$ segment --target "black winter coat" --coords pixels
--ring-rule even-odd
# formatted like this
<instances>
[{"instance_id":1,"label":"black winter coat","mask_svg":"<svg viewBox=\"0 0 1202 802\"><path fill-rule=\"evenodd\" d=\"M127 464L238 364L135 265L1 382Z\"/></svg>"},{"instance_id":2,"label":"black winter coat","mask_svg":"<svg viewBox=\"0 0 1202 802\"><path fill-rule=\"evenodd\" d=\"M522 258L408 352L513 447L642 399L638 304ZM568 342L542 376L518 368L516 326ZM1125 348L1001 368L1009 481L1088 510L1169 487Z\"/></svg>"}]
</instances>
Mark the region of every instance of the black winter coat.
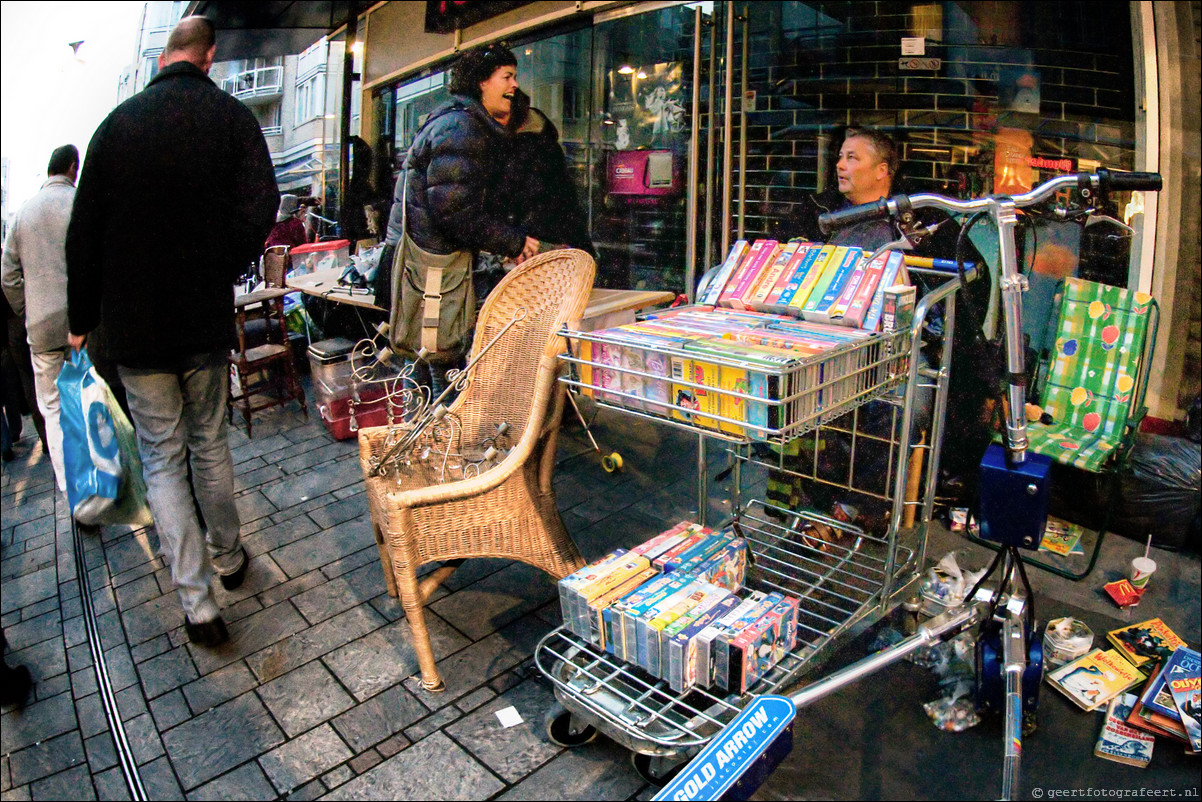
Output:
<instances>
[{"instance_id":1,"label":"black winter coat","mask_svg":"<svg viewBox=\"0 0 1202 802\"><path fill-rule=\"evenodd\" d=\"M862 222L843 227L828 234L823 233L818 226L819 214L849 208L852 204L837 190L828 190L823 193L806 197L797 207L791 218L777 233L785 237L803 237L812 241L825 242L835 245L847 245L860 247L870 252L897 239L898 234L889 220Z\"/></svg>"},{"instance_id":2,"label":"black winter coat","mask_svg":"<svg viewBox=\"0 0 1202 802\"><path fill-rule=\"evenodd\" d=\"M556 127L540 110L529 107L526 99L522 96L514 99L514 117L522 117L514 134L509 167L503 175L503 196L508 199L511 220L529 235L545 243L571 246L595 255L574 185L567 171L566 160Z\"/></svg>"},{"instance_id":3,"label":"black winter coat","mask_svg":"<svg viewBox=\"0 0 1202 802\"><path fill-rule=\"evenodd\" d=\"M239 101L217 87L199 68L185 61L167 65L144 90L115 108L92 136L77 188L67 239L69 328L73 334L87 334L104 319L109 357L120 365L150 368L166 366L181 356L227 348L235 342L233 282L260 253L273 221L279 196L269 152L256 117Z\"/></svg>"},{"instance_id":4,"label":"black winter coat","mask_svg":"<svg viewBox=\"0 0 1202 802\"><path fill-rule=\"evenodd\" d=\"M408 179L406 231L418 246L433 253L447 254L460 250L485 251L514 258L522 252L526 234L508 221L498 196L499 180L508 160L510 141L503 127L491 118L479 102L463 96L453 96L450 100L435 109L417 135L406 158L406 168L397 181L386 241L395 244L400 240L402 181Z\"/></svg>"}]
</instances>

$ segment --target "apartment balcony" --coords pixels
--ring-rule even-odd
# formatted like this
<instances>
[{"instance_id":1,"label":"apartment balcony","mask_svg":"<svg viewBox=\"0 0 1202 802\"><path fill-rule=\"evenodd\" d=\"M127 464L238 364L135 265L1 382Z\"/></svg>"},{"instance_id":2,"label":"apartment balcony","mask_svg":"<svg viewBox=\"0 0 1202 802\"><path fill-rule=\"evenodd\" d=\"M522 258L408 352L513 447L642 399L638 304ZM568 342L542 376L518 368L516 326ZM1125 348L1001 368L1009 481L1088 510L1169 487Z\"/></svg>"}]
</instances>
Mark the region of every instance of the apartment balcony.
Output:
<instances>
[{"instance_id":1,"label":"apartment balcony","mask_svg":"<svg viewBox=\"0 0 1202 802\"><path fill-rule=\"evenodd\" d=\"M240 100L248 106L261 105L277 100L282 96L283 66L274 66L243 71L230 76L222 80L222 89Z\"/></svg>"}]
</instances>

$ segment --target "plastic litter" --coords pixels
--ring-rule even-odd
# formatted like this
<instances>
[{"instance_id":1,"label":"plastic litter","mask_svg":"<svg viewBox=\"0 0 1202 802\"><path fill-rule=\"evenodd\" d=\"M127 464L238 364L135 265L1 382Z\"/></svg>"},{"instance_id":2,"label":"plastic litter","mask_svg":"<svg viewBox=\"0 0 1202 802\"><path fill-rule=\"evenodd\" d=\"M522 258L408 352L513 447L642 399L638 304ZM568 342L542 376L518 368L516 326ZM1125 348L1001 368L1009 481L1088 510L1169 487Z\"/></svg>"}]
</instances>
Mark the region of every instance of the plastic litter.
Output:
<instances>
[{"instance_id":1,"label":"plastic litter","mask_svg":"<svg viewBox=\"0 0 1202 802\"><path fill-rule=\"evenodd\" d=\"M959 567L955 551L946 554L936 565L929 569L920 589L921 595L926 599L948 607L963 603L965 595L985 573L985 568L978 571L964 571Z\"/></svg>"},{"instance_id":2,"label":"plastic litter","mask_svg":"<svg viewBox=\"0 0 1202 802\"><path fill-rule=\"evenodd\" d=\"M1086 624L1072 617L1064 617L1049 621L1044 636L1044 657L1048 668L1054 668L1072 661L1088 652L1092 646L1094 636L1092 631Z\"/></svg>"}]
</instances>

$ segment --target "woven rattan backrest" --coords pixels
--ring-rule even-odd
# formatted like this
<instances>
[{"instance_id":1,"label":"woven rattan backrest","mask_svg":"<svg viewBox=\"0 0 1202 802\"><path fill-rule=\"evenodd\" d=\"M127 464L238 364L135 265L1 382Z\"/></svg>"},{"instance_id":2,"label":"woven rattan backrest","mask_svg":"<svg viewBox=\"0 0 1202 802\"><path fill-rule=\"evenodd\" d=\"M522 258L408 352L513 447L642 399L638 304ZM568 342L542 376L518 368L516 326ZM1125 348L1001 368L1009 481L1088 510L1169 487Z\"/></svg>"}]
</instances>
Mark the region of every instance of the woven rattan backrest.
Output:
<instances>
[{"instance_id":1,"label":"woven rattan backrest","mask_svg":"<svg viewBox=\"0 0 1202 802\"><path fill-rule=\"evenodd\" d=\"M492 434L496 425L503 421L510 425L512 442L520 441L534 407L541 421L554 386L554 374L549 371L540 377L539 366L546 356L549 361L566 347L558 333L562 326L581 317L591 292L595 271L593 259L583 251L568 249L553 251L534 257L508 274L492 292L480 312L471 354L476 355L498 334L520 309L526 313L483 357L475 367L472 383L458 409L467 443Z\"/></svg>"},{"instance_id":2,"label":"woven rattan backrest","mask_svg":"<svg viewBox=\"0 0 1202 802\"><path fill-rule=\"evenodd\" d=\"M269 247L264 253L262 262L263 266L263 279L266 287L285 287L286 274L290 264L289 247L282 245Z\"/></svg>"}]
</instances>

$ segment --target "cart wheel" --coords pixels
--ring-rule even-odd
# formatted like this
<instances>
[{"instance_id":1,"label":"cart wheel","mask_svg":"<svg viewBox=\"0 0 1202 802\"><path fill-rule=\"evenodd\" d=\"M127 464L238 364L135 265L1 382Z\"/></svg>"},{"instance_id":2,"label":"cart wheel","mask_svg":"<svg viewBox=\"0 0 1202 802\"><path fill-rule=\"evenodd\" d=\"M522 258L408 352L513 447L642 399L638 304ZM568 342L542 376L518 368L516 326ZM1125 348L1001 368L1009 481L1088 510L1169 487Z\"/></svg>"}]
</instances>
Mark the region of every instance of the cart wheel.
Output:
<instances>
[{"instance_id":1,"label":"cart wheel","mask_svg":"<svg viewBox=\"0 0 1202 802\"><path fill-rule=\"evenodd\" d=\"M606 472L611 473L618 472L623 469L623 460L620 454L615 451L607 456L603 456L602 461L602 466Z\"/></svg>"},{"instance_id":2,"label":"cart wheel","mask_svg":"<svg viewBox=\"0 0 1202 802\"><path fill-rule=\"evenodd\" d=\"M594 740L598 734L596 728L590 725L584 725L574 719L571 713L562 707L555 705L544 714L544 729L550 741L559 746L570 748L582 746Z\"/></svg>"},{"instance_id":3,"label":"cart wheel","mask_svg":"<svg viewBox=\"0 0 1202 802\"><path fill-rule=\"evenodd\" d=\"M640 777L646 782L658 787L668 784L684 766L684 762L673 762L671 759L648 755L636 752L631 752L631 764Z\"/></svg>"}]
</instances>

